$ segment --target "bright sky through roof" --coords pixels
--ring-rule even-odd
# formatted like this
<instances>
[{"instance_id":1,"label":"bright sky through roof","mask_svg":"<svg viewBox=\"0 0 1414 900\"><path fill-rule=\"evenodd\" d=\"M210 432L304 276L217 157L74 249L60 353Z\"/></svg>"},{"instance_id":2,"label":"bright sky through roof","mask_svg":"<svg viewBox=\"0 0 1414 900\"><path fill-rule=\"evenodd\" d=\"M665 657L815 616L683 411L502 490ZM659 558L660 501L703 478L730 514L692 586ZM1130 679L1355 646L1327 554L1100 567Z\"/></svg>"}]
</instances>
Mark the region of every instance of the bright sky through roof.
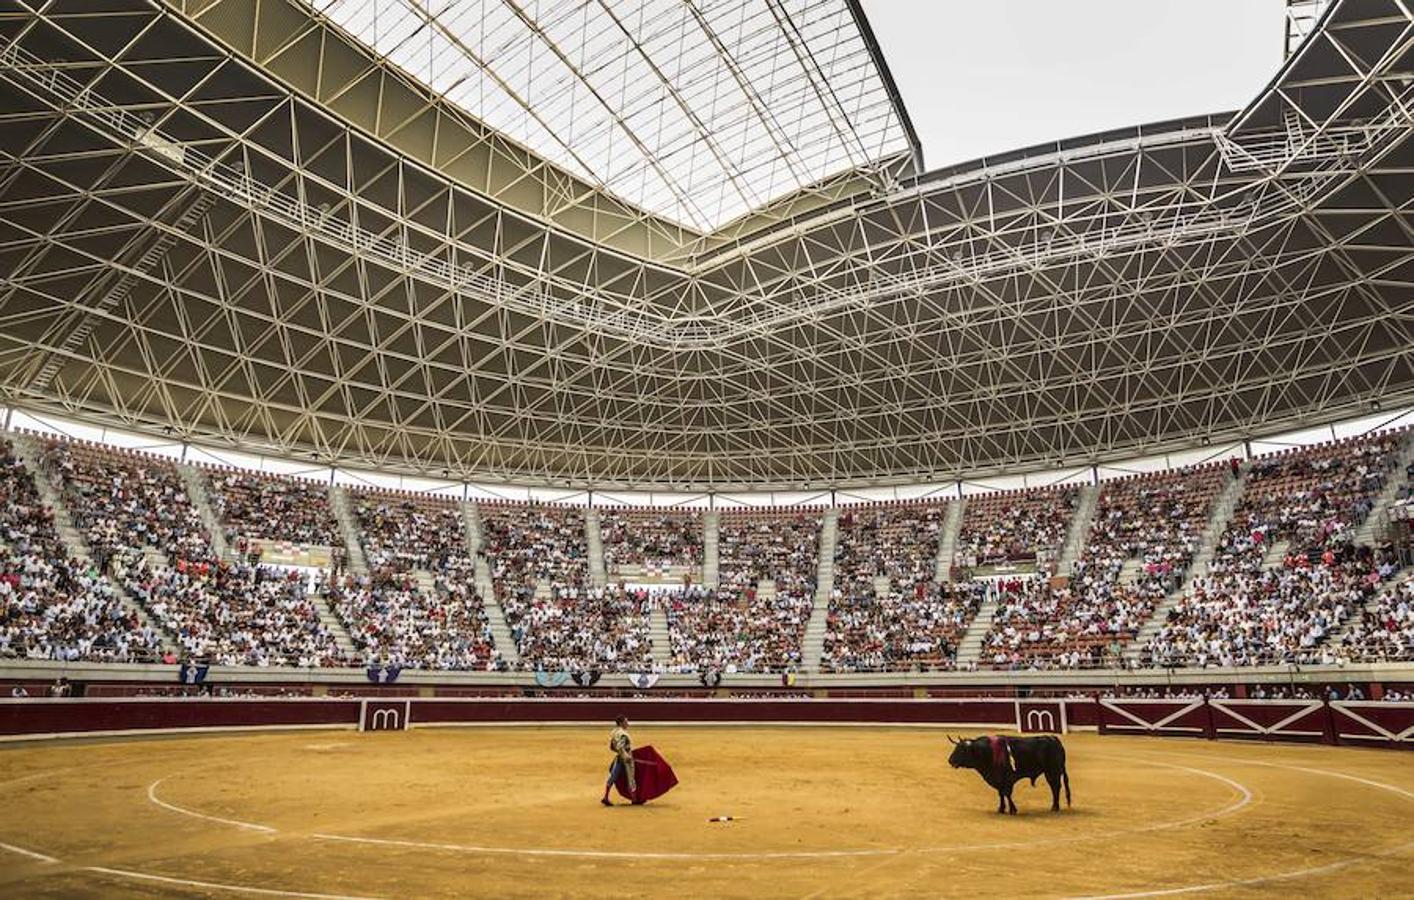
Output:
<instances>
[{"instance_id":1,"label":"bright sky through roof","mask_svg":"<svg viewBox=\"0 0 1414 900\"><path fill-rule=\"evenodd\" d=\"M863 0L864 8L916 128L929 169L1069 137L1172 118L1241 109L1269 82L1281 65L1285 29L1283 0L941 0Z\"/></svg>"},{"instance_id":2,"label":"bright sky through roof","mask_svg":"<svg viewBox=\"0 0 1414 900\"><path fill-rule=\"evenodd\" d=\"M829 177L911 152L904 129L846 0L692 0L539 0L529 3L500 0L305 0L311 8L402 70L486 124L629 203L702 230L711 230L745 213Z\"/></svg>"}]
</instances>

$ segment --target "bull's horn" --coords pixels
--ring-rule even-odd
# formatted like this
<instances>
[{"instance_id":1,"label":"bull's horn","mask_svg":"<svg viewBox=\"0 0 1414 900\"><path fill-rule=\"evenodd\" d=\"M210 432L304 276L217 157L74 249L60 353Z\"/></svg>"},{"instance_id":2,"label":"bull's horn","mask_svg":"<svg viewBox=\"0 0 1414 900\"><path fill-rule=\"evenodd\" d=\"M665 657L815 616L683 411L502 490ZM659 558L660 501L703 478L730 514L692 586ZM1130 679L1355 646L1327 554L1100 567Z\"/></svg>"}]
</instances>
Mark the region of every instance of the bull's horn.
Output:
<instances>
[{"instance_id":1,"label":"bull's horn","mask_svg":"<svg viewBox=\"0 0 1414 900\"><path fill-rule=\"evenodd\" d=\"M950 735L946 735L947 739L949 740L951 744L955 745L959 742Z\"/></svg>"}]
</instances>

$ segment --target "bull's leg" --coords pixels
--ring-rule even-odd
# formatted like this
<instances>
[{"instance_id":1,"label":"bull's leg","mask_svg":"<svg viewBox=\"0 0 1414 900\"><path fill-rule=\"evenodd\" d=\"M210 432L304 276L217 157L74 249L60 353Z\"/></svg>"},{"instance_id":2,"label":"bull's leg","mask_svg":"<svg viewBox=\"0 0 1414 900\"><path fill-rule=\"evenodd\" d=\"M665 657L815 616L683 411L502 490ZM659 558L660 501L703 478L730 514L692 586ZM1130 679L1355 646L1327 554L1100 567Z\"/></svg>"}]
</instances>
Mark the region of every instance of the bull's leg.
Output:
<instances>
[{"instance_id":1,"label":"bull's leg","mask_svg":"<svg viewBox=\"0 0 1414 900\"><path fill-rule=\"evenodd\" d=\"M999 806L998 804L997 814L1005 814L1007 810L1006 807L1006 795L1002 789L998 788Z\"/></svg>"},{"instance_id":2,"label":"bull's leg","mask_svg":"<svg viewBox=\"0 0 1414 900\"><path fill-rule=\"evenodd\" d=\"M1051 810L1054 811L1059 811L1059 800L1061 784L1059 775L1055 773L1048 771L1045 776L1048 784L1051 790L1053 800Z\"/></svg>"},{"instance_id":3,"label":"bull's leg","mask_svg":"<svg viewBox=\"0 0 1414 900\"><path fill-rule=\"evenodd\" d=\"M1009 806L1009 811L1011 815L1017 815L1017 809L1012 796L1012 788L1008 787L1005 794L1005 798Z\"/></svg>"}]
</instances>

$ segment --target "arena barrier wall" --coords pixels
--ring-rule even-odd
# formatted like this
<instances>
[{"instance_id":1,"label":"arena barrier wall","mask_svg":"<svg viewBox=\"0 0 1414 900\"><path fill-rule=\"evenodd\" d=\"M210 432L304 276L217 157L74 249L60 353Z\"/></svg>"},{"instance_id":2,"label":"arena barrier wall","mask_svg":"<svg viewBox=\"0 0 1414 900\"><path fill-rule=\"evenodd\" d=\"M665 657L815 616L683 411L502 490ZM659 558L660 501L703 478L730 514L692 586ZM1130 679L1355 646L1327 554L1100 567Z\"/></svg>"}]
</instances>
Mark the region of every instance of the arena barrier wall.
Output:
<instances>
[{"instance_id":1,"label":"arena barrier wall","mask_svg":"<svg viewBox=\"0 0 1414 900\"><path fill-rule=\"evenodd\" d=\"M132 699L42 699L0 700L0 736L80 735L98 733L219 729L352 726L358 721L359 701L353 700L290 699L253 700L241 699L136 698Z\"/></svg>"},{"instance_id":2,"label":"arena barrier wall","mask_svg":"<svg viewBox=\"0 0 1414 900\"><path fill-rule=\"evenodd\" d=\"M1061 731L1070 722L1069 704L1093 705L1093 701L1019 700L1008 698L910 699L846 699L566 698L411 698L396 697L332 700L313 698L89 698L0 700L0 737L249 728L340 727L369 731L402 730L409 727L555 723L605 723L622 714L636 721L685 723L872 724L926 725L1001 731Z\"/></svg>"},{"instance_id":3,"label":"arena barrier wall","mask_svg":"<svg viewBox=\"0 0 1414 900\"><path fill-rule=\"evenodd\" d=\"M1096 703L1099 731L1103 734L1137 734L1356 745L1414 749L1414 703L1363 701L1196 699L1190 700L1105 698Z\"/></svg>"},{"instance_id":4,"label":"arena barrier wall","mask_svg":"<svg viewBox=\"0 0 1414 900\"><path fill-rule=\"evenodd\" d=\"M712 724L897 724L1030 733L1057 732L1095 726L1103 733L1318 742L1364 746L1414 748L1414 703L1226 700L1028 699L978 698L916 699L472 698L393 698L333 699L312 698L240 699L149 698L0 700L0 738L19 739L35 737L230 729L345 728L367 731L402 730L411 727L516 724L605 723L622 714L637 722Z\"/></svg>"}]
</instances>

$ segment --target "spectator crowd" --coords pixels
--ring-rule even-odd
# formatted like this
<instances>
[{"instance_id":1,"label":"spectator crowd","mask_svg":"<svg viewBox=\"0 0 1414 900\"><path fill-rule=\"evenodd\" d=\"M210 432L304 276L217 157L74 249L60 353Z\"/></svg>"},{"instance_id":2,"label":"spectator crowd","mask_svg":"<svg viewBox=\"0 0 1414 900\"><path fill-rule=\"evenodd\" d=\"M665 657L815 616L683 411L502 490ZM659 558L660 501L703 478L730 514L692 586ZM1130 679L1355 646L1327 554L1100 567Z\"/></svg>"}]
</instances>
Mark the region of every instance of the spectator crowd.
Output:
<instances>
[{"instance_id":1,"label":"spectator crowd","mask_svg":"<svg viewBox=\"0 0 1414 900\"><path fill-rule=\"evenodd\" d=\"M720 587L654 591L591 579L584 513L576 507L492 502L480 505L483 561L473 553L462 505L431 495L355 490L350 504L368 568L324 573L219 558L178 463L167 458L76 441L42 438L35 446L40 473L30 472L8 440L0 452L0 656L68 661L181 660L267 667L361 665L475 671L507 667L493 636L494 598L525 668L565 671L779 672L803 666L805 631L816 605L823 509L726 510L719 515ZM1243 467L1241 491L1202 575L1190 575L1215 505L1235 473L1227 464L1132 476L1099 484L1095 510L1074 565L1055 572L1055 558L1076 513L1078 490L1066 487L970 497L963 515L954 572L1035 559L1036 576L936 581L944 502L848 506L839 512L832 593L824 597L822 668L831 671L942 669L956 665L957 647L984 604L995 610L982 638L981 663L1001 669L1125 666L1195 667L1409 660L1414 654L1414 592L1396 547L1363 543L1360 529L1382 494L1396 508L1405 495L1401 434L1379 434L1261 457ZM215 509L233 537L337 546L344 544L325 484L224 470L206 474ZM699 571L704 565L703 516L689 510L608 510L600 517L607 568ZM42 499L52 484L72 517L77 536L64 538Z\"/></svg>"}]
</instances>

